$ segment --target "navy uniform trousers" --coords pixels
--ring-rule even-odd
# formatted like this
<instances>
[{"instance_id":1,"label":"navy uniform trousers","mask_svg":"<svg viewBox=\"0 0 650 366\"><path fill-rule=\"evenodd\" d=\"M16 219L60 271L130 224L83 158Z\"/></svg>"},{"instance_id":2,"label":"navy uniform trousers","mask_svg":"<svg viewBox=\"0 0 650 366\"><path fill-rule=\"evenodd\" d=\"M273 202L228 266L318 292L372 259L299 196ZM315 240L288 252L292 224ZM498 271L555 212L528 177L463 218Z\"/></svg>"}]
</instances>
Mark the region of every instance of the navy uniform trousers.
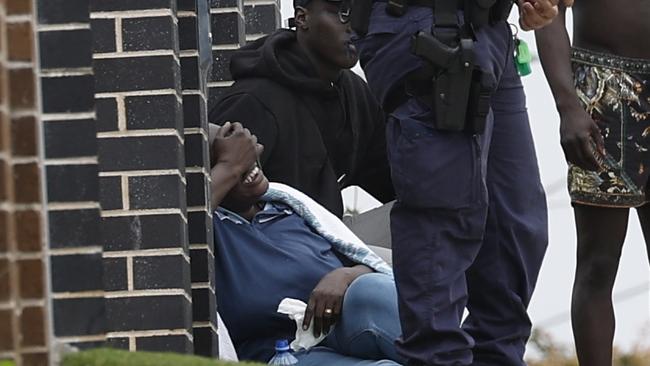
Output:
<instances>
[{"instance_id":1,"label":"navy uniform trousers","mask_svg":"<svg viewBox=\"0 0 650 366\"><path fill-rule=\"evenodd\" d=\"M547 246L547 211L544 192L541 183L526 108L523 88L513 64L513 44L511 30L506 22L482 28L476 33L478 61L485 74L485 83L494 89L486 130L480 135L439 131L431 127L434 115L429 107L415 98L409 99L390 114L387 127L388 150L397 202L391 213L393 260L399 299L399 310L403 334L398 343L398 351L409 360L409 365L484 365L499 366L524 365L523 356L531 328L527 309ZM409 72L421 66L423 61L409 52L410 36L419 30L431 30L432 9L412 6L403 17L393 17L385 13L385 3L374 3L368 34L356 43L371 90L383 101L389 91ZM465 307L470 314L462 321Z\"/></svg>"}]
</instances>

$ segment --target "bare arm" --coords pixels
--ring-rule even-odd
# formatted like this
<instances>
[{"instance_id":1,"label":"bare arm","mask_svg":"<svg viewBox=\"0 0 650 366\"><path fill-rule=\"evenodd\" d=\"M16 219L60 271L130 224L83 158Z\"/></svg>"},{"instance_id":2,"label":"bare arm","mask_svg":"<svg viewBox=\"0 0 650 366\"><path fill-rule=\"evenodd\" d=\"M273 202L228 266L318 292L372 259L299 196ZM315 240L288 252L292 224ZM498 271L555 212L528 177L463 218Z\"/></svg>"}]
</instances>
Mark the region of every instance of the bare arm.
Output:
<instances>
[{"instance_id":1,"label":"bare arm","mask_svg":"<svg viewBox=\"0 0 650 366\"><path fill-rule=\"evenodd\" d=\"M535 32L538 49L543 68L555 100L558 111L574 108L581 108L573 83L573 74L570 60L571 46L565 23L566 13L566 8L561 5L559 14L555 20L549 25Z\"/></svg>"},{"instance_id":2,"label":"bare arm","mask_svg":"<svg viewBox=\"0 0 650 366\"><path fill-rule=\"evenodd\" d=\"M560 6L559 16L551 24L544 28L536 31L536 38L541 62L555 100L556 107L560 115L560 125L561 143L567 161L587 170L597 170L599 165L595 157L594 144L597 146L599 153L604 153L604 144L598 127L581 105L574 86L571 62L571 47L569 37L565 26L566 10L565 6Z\"/></svg>"}]
</instances>

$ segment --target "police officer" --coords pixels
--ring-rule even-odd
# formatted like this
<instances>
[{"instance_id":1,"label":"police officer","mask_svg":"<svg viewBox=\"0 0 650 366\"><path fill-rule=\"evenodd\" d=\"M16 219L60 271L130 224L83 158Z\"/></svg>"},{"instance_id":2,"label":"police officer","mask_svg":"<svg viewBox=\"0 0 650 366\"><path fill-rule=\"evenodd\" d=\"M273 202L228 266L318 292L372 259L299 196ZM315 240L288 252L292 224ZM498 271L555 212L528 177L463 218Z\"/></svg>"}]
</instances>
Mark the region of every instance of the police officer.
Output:
<instances>
[{"instance_id":1,"label":"police officer","mask_svg":"<svg viewBox=\"0 0 650 366\"><path fill-rule=\"evenodd\" d=\"M353 8L353 19L358 16L356 29L361 35L357 43L361 62L371 88L389 114L387 130L388 149L393 181L398 199L391 213L393 261L398 291L402 336L398 342L398 351L409 360L408 365L524 365L523 356L531 328L527 310L547 244L547 210L527 114L523 88L513 60L515 43L510 25L505 21L514 2L505 0L375 0L367 8L369 21L363 22L363 6ZM535 29L548 25L557 14L557 0L527 0L518 2L521 29ZM461 324L465 307L470 313Z\"/></svg>"}]
</instances>

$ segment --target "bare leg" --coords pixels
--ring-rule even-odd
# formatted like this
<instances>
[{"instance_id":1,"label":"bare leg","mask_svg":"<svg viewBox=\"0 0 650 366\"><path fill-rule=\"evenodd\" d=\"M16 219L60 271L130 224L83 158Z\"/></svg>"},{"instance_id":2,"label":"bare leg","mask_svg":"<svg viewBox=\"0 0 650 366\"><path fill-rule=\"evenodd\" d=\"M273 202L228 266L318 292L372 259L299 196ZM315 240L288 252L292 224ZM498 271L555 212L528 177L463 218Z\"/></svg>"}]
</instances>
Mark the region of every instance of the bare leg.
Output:
<instances>
[{"instance_id":1,"label":"bare leg","mask_svg":"<svg viewBox=\"0 0 650 366\"><path fill-rule=\"evenodd\" d=\"M650 204L646 204L638 208L637 212L642 229L646 245L647 253L649 261L650 263Z\"/></svg>"},{"instance_id":2,"label":"bare leg","mask_svg":"<svg viewBox=\"0 0 650 366\"><path fill-rule=\"evenodd\" d=\"M629 209L595 207L576 205L574 209L577 232L577 265L572 300L572 323L579 363L584 366L612 366L612 344L614 335L615 321L612 300L612 291L617 272L623 243L625 238L629 214Z\"/></svg>"}]
</instances>

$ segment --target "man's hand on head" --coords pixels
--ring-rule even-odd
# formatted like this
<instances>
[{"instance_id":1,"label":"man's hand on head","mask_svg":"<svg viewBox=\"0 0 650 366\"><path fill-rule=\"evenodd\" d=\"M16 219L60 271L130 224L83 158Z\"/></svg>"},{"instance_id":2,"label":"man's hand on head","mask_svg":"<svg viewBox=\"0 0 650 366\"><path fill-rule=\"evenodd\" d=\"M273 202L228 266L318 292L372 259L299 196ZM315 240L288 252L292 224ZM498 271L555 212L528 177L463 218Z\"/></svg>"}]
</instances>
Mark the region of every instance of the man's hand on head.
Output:
<instances>
[{"instance_id":1,"label":"man's hand on head","mask_svg":"<svg viewBox=\"0 0 650 366\"><path fill-rule=\"evenodd\" d=\"M568 7L572 6L574 0L517 0L520 16L519 22L522 29L526 31L540 29L550 24L558 14L558 6L561 2L562 6Z\"/></svg>"},{"instance_id":2,"label":"man's hand on head","mask_svg":"<svg viewBox=\"0 0 650 366\"><path fill-rule=\"evenodd\" d=\"M257 143L257 138L249 130L245 128L239 123L226 122L223 126L210 125L209 135L211 148L211 169L218 165L228 169L239 176L242 176L250 170L257 160L258 155L263 149L262 145Z\"/></svg>"}]
</instances>

